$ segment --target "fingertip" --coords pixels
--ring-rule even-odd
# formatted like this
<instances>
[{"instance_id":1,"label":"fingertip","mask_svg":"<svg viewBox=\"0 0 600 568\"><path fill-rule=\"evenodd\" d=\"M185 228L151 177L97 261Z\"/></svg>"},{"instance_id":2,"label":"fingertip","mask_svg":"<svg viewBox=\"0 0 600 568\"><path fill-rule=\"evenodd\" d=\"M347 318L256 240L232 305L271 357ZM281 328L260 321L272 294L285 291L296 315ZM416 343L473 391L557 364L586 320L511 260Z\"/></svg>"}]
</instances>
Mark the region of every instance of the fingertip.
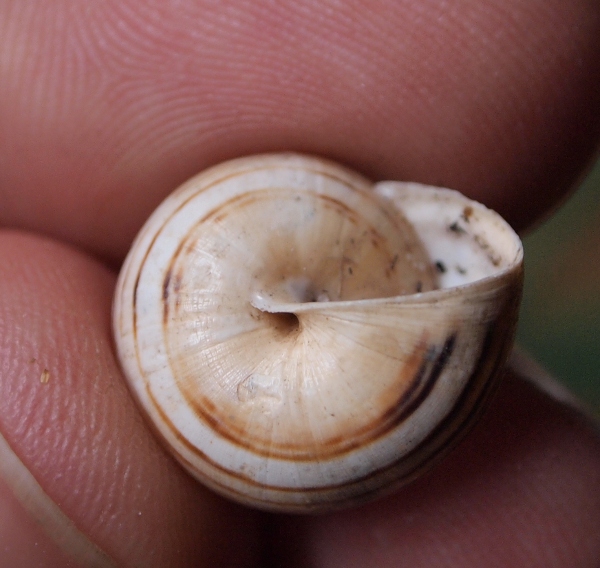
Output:
<instances>
[{"instance_id":1,"label":"fingertip","mask_svg":"<svg viewBox=\"0 0 600 568\"><path fill-rule=\"evenodd\" d=\"M600 9L590 0L468 1L455 5L436 2L348 2L333 8L314 0L278 3L257 2L226 5L207 2L179 2L176 11L163 2L108 2L86 7L64 0L35 10L17 2L0 22L7 72L3 77L0 141L5 167L0 168L0 185L9 189L0 199L2 222L50 233L116 260L122 258L137 229L162 198L193 173L224 159L264 151L293 150L325 155L355 167L375 179L401 179L452 187L493 207L521 229L565 196L594 155L600 135Z\"/></svg>"},{"instance_id":2,"label":"fingertip","mask_svg":"<svg viewBox=\"0 0 600 568\"><path fill-rule=\"evenodd\" d=\"M17 486L23 476L10 469L4 480L17 496L34 495L33 504L26 510L67 556L88 542L116 565L173 566L250 566L259 553L260 516L223 500L194 482L159 446L141 418L128 393L114 357L110 332L110 305L115 276L100 264L69 247L39 237L3 231L0 235L0 350L3 354L3 371L0 381L0 429L8 444L4 464L11 451L32 480L23 494Z\"/></svg>"}]
</instances>

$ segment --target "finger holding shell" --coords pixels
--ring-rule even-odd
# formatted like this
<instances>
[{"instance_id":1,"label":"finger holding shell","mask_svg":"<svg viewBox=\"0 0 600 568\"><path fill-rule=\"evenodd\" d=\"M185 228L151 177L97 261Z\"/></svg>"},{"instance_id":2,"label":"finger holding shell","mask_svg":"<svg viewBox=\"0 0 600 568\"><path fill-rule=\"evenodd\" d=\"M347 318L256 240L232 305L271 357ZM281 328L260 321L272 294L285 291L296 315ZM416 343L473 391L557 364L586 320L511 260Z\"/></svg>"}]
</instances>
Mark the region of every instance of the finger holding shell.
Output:
<instances>
[{"instance_id":1,"label":"finger holding shell","mask_svg":"<svg viewBox=\"0 0 600 568\"><path fill-rule=\"evenodd\" d=\"M522 248L518 237L497 214L453 191L395 182L374 183L336 164L307 156L276 154L234 160L208 170L187 182L159 207L137 237L121 273L114 301L114 330L118 354L134 395L169 449L190 473L214 490L243 503L265 509L305 512L327 510L356 504L412 480L443 455L470 426L491 392L511 344L522 284Z\"/></svg>"}]
</instances>

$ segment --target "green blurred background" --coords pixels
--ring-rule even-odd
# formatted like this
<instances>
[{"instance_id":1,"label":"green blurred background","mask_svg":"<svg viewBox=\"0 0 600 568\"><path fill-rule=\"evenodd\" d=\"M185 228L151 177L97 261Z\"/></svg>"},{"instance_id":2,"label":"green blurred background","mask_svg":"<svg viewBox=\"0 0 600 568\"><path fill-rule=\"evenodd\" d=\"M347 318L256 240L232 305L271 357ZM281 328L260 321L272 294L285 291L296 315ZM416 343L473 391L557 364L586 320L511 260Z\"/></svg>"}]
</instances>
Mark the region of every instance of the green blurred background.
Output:
<instances>
[{"instance_id":1,"label":"green blurred background","mask_svg":"<svg viewBox=\"0 0 600 568\"><path fill-rule=\"evenodd\" d=\"M525 287L517 338L517 342L600 416L600 160L575 194L542 225L524 238L525 254Z\"/></svg>"}]
</instances>

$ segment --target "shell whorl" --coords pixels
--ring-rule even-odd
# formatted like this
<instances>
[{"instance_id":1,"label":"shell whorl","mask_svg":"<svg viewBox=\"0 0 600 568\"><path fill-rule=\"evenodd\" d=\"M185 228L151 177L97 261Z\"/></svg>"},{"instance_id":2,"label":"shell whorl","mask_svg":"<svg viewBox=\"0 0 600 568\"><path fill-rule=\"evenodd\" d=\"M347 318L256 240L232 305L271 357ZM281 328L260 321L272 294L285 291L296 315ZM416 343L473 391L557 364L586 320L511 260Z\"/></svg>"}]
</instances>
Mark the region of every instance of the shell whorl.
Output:
<instances>
[{"instance_id":1,"label":"shell whorl","mask_svg":"<svg viewBox=\"0 0 600 568\"><path fill-rule=\"evenodd\" d=\"M114 330L119 357L133 393L172 453L193 476L218 492L247 504L270 510L317 511L350 506L415 478L449 449L474 420L492 390L510 348L522 285L522 248L518 237L497 214L453 191L393 182L374 184L337 164L306 156L279 154L233 160L197 175L164 201L139 234L121 272L114 301Z\"/></svg>"}]
</instances>

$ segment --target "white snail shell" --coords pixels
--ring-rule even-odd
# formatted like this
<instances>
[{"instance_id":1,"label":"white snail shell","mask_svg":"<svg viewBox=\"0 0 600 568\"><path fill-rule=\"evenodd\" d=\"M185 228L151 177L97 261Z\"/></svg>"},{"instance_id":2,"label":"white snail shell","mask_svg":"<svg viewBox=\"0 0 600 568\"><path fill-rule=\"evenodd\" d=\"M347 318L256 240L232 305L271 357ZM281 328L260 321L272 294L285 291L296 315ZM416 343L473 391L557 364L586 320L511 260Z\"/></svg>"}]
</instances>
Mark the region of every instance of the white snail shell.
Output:
<instances>
[{"instance_id":1,"label":"white snail shell","mask_svg":"<svg viewBox=\"0 0 600 568\"><path fill-rule=\"evenodd\" d=\"M114 330L119 357L135 397L172 453L194 477L223 495L261 509L285 511L320 511L356 504L416 478L456 442L489 396L511 344L522 286L522 246L514 231L495 213L453 191L407 183L383 182L375 184L334 163L302 155L276 154L238 159L216 166L191 179L164 201L141 230L121 272L114 303Z\"/></svg>"}]
</instances>

